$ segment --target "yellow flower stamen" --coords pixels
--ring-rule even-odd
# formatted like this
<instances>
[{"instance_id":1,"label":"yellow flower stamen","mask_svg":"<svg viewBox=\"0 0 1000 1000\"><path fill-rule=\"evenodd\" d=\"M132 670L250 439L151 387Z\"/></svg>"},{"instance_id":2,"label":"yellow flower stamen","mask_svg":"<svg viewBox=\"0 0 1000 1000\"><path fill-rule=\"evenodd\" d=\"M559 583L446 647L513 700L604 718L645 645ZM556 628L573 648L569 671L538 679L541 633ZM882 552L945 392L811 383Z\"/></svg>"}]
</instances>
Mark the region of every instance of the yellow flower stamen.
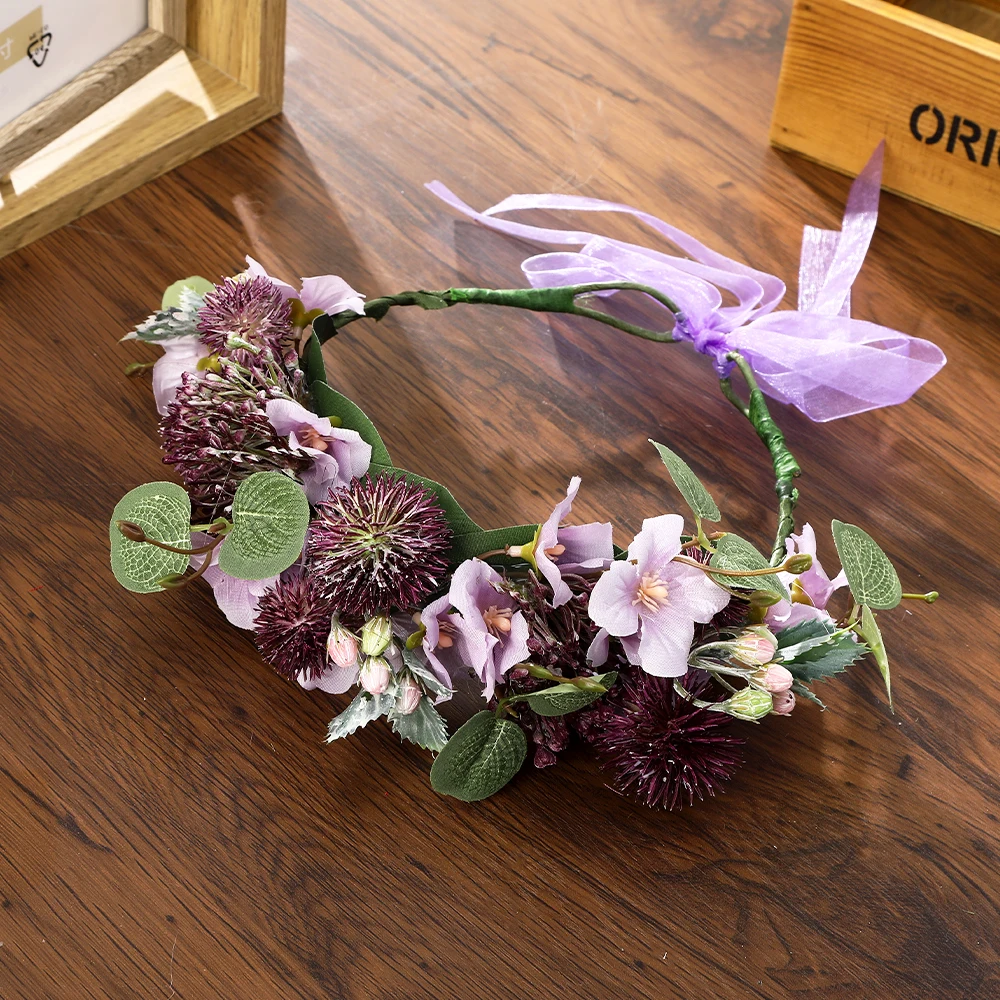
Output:
<instances>
[{"instance_id":1,"label":"yellow flower stamen","mask_svg":"<svg viewBox=\"0 0 1000 1000\"><path fill-rule=\"evenodd\" d=\"M633 606L641 604L649 611L654 612L658 610L668 602L668 585L657 574L643 574L635 597L632 602Z\"/></svg>"}]
</instances>

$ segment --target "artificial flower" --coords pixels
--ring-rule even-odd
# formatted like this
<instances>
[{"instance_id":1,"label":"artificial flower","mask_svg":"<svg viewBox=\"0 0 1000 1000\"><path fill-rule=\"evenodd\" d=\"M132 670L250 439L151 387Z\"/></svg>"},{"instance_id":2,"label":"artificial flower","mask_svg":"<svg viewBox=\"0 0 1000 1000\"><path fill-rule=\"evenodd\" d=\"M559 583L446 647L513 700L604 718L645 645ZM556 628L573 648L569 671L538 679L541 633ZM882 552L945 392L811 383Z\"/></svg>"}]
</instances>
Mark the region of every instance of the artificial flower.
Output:
<instances>
[{"instance_id":1,"label":"artificial flower","mask_svg":"<svg viewBox=\"0 0 1000 1000\"><path fill-rule=\"evenodd\" d=\"M269 275L260 263L248 255L246 259L250 276L268 278L285 301L296 298L300 301L306 314L318 308L331 316L343 311L352 311L360 315L364 314L364 296L353 289L339 276L330 275L302 278L300 290L296 290L293 286Z\"/></svg>"},{"instance_id":2,"label":"artificial flower","mask_svg":"<svg viewBox=\"0 0 1000 1000\"><path fill-rule=\"evenodd\" d=\"M184 335L158 342L165 352L155 363L152 370L152 387L156 409L161 416L165 416L169 405L173 400L186 372L194 372L199 368L199 363L210 357L211 349L204 344L199 336L191 335Z\"/></svg>"},{"instance_id":3,"label":"artificial flower","mask_svg":"<svg viewBox=\"0 0 1000 1000\"><path fill-rule=\"evenodd\" d=\"M592 620L610 635L620 638L630 662L657 676L680 676L685 675L696 622L707 623L729 603L729 594L699 568L672 561L681 551L682 516L669 514L644 520L642 529L629 546L627 560L617 560L598 580L590 596L589 613Z\"/></svg>"},{"instance_id":4,"label":"artificial flower","mask_svg":"<svg viewBox=\"0 0 1000 1000\"><path fill-rule=\"evenodd\" d=\"M262 277L227 278L206 295L198 316L198 328L203 342L216 354L231 351L231 337L255 352L268 348L280 356L284 345L292 336L291 311L287 302L270 280Z\"/></svg>"},{"instance_id":5,"label":"artificial flower","mask_svg":"<svg viewBox=\"0 0 1000 1000\"><path fill-rule=\"evenodd\" d=\"M308 679L318 680L328 669L327 642L333 610L328 598L324 595L318 579L313 573L295 569L284 574L259 599L255 627L255 640L262 657L283 677L292 680L304 675Z\"/></svg>"},{"instance_id":6,"label":"artificial flower","mask_svg":"<svg viewBox=\"0 0 1000 1000\"><path fill-rule=\"evenodd\" d=\"M420 642L429 666L439 680L450 688L454 687L454 681L467 669L476 669L474 665L485 662L489 655L490 644L488 633L466 623L462 616L453 611L450 597L447 593L424 608L419 617L424 632Z\"/></svg>"},{"instance_id":7,"label":"artificial flower","mask_svg":"<svg viewBox=\"0 0 1000 1000\"><path fill-rule=\"evenodd\" d=\"M333 426L328 418L318 416L292 399L280 398L268 400L264 410L277 435L288 438L289 447L303 452L312 458L312 464L299 474L309 502L315 505L329 498L330 492L350 486L352 480L364 476L370 465L372 449L356 431Z\"/></svg>"},{"instance_id":8,"label":"artificial flower","mask_svg":"<svg viewBox=\"0 0 1000 1000\"><path fill-rule=\"evenodd\" d=\"M242 629L254 630L260 598L279 580L277 576L261 580L248 581L239 579L226 574L218 566L219 546L209 554L210 562L202 575L206 582L211 586L216 603L229 622ZM196 531L191 537L192 547L199 547L209 543L210 535ZM199 569L206 556L201 554L190 557L192 568Z\"/></svg>"},{"instance_id":9,"label":"artificial flower","mask_svg":"<svg viewBox=\"0 0 1000 1000\"><path fill-rule=\"evenodd\" d=\"M843 570L831 581L818 558L815 531L807 522L803 526L801 534L792 534L786 542L786 556L801 553L808 553L813 559L810 569L799 575L779 573L779 577L790 590L792 600L779 602L768 609L765 620L770 627L776 630L786 629L810 619L819 619L832 623L832 618L826 611L829 600L836 591L847 586L847 578Z\"/></svg>"},{"instance_id":10,"label":"artificial flower","mask_svg":"<svg viewBox=\"0 0 1000 1000\"><path fill-rule=\"evenodd\" d=\"M470 660L467 664L478 676L484 687L484 698L492 699L496 683L515 665L527 659L529 630L523 613L516 609L514 598L500 588L503 578L491 567L480 559L470 559L461 564L453 574L448 598L459 614L462 630L468 629L466 636ZM477 632L480 639L471 641Z\"/></svg>"}]
</instances>

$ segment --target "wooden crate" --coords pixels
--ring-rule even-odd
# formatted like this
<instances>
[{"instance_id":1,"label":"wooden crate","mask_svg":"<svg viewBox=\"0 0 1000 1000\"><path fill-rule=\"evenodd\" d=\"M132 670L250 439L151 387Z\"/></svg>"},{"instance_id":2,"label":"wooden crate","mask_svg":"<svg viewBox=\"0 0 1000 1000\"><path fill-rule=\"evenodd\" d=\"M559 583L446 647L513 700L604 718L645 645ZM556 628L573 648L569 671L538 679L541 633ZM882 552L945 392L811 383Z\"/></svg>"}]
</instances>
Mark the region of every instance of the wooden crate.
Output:
<instances>
[{"instance_id":1,"label":"wooden crate","mask_svg":"<svg viewBox=\"0 0 1000 1000\"><path fill-rule=\"evenodd\" d=\"M279 113L283 100L285 0L149 0L149 27L43 101L0 130L0 257Z\"/></svg>"},{"instance_id":2,"label":"wooden crate","mask_svg":"<svg viewBox=\"0 0 1000 1000\"><path fill-rule=\"evenodd\" d=\"M771 143L854 176L882 137L887 145L883 184L887 189L993 231L1000 232L1000 0L901 0L897 4L878 0L795 0L771 127Z\"/></svg>"}]
</instances>

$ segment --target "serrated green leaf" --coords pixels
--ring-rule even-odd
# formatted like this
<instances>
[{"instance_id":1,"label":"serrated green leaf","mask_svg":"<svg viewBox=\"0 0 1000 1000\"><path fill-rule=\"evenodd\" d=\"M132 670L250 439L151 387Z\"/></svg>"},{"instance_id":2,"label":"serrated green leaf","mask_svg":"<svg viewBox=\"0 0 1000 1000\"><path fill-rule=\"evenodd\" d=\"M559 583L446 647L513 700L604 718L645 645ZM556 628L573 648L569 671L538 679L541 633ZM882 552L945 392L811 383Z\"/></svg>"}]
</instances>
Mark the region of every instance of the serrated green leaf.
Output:
<instances>
[{"instance_id":1,"label":"serrated green leaf","mask_svg":"<svg viewBox=\"0 0 1000 1000\"><path fill-rule=\"evenodd\" d=\"M900 581L893 565L883 551L867 532L857 526L834 520L832 526L834 541L855 602L876 609L891 609L900 603L902 592Z\"/></svg>"},{"instance_id":2,"label":"serrated green leaf","mask_svg":"<svg viewBox=\"0 0 1000 1000\"><path fill-rule=\"evenodd\" d=\"M805 682L827 679L835 674L843 672L868 652L868 647L863 643L859 643L849 634L842 634L834 638L829 639L798 653L792 659L782 659L783 665L798 679Z\"/></svg>"},{"instance_id":3,"label":"serrated green leaf","mask_svg":"<svg viewBox=\"0 0 1000 1000\"><path fill-rule=\"evenodd\" d=\"M326 742L331 742L350 735L360 728L388 713L392 710L394 703L393 696L386 694L374 696L365 691L360 691L344 711L335 717L329 724Z\"/></svg>"},{"instance_id":4,"label":"serrated green leaf","mask_svg":"<svg viewBox=\"0 0 1000 1000\"><path fill-rule=\"evenodd\" d=\"M407 715L390 712L388 718L394 732L421 747L434 752L440 752L448 742L447 727L444 719L431 703L426 695L421 700L416 711Z\"/></svg>"},{"instance_id":5,"label":"serrated green leaf","mask_svg":"<svg viewBox=\"0 0 1000 1000\"><path fill-rule=\"evenodd\" d=\"M191 540L191 502L183 488L172 482L156 482L142 485L128 492L115 507L109 528L112 570L119 583L131 592L148 593L162 591L156 582L171 574L184 574L189 564L190 556L170 552L146 543L132 541L123 535L116 524L119 520L136 522L151 539L178 547L189 547Z\"/></svg>"},{"instance_id":6,"label":"serrated green leaf","mask_svg":"<svg viewBox=\"0 0 1000 1000\"><path fill-rule=\"evenodd\" d=\"M340 426L358 432L362 439L372 447L371 471L374 476L376 468L391 467L391 458L374 424L354 402L321 380L315 380L310 383L310 391L314 410L319 416L339 418Z\"/></svg>"},{"instance_id":7,"label":"serrated green leaf","mask_svg":"<svg viewBox=\"0 0 1000 1000\"><path fill-rule=\"evenodd\" d=\"M402 645L402 654L405 665L410 671L423 685L426 690L438 696L438 700L446 700L454 694L454 690L450 687L443 684L437 676L420 658L416 650L411 650Z\"/></svg>"},{"instance_id":8,"label":"serrated green leaf","mask_svg":"<svg viewBox=\"0 0 1000 1000\"><path fill-rule=\"evenodd\" d=\"M726 533L716 543L716 552L712 555L709 565L720 569L743 570L755 570L768 568L768 562L753 545L741 537L731 533ZM712 575L715 580L723 586L768 591L776 594L786 601L790 599L788 590L775 573L749 577Z\"/></svg>"},{"instance_id":9,"label":"serrated green leaf","mask_svg":"<svg viewBox=\"0 0 1000 1000\"><path fill-rule=\"evenodd\" d=\"M163 293L161 304L161 311L181 307L181 294L184 289L188 288L203 297L209 292L213 291L216 285L201 276L191 276L172 283Z\"/></svg>"},{"instance_id":10,"label":"serrated green leaf","mask_svg":"<svg viewBox=\"0 0 1000 1000\"><path fill-rule=\"evenodd\" d=\"M452 737L435 760L430 772L431 786L438 792L468 802L479 801L497 792L511 780L523 764L527 751L526 737L520 727L512 721L499 719L491 711L483 711L470 718Z\"/></svg>"},{"instance_id":11,"label":"serrated green leaf","mask_svg":"<svg viewBox=\"0 0 1000 1000\"><path fill-rule=\"evenodd\" d=\"M613 671L600 675L595 675L591 679L605 688L605 692L588 691L569 683L562 683L517 697L518 701L527 703L536 714L549 717L561 716L578 710L592 703L604 694L617 681L617 672Z\"/></svg>"},{"instance_id":12,"label":"serrated green leaf","mask_svg":"<svg viewBox=\"0 0 1000 1000\"><path fill-rule=\"evenodd\" d=\"M701 519L717 522L721 520L721 514L717 505L708 491L683 459L666 446L649 439L657 450L675 485L694 513Z\"/></svg>"},{"instance_id":13,"label":"serrated green leaf","mask_svg":"<svg viewBox=\"0 0 1000 1000\"><path fill-rule=\"evenodd\" d=\"M867 605L861 607L861 624L860 633L867 644L875 660L885 684L890 709L892 709L892 701L889 663L883 639L874 615Z\"/></svg>"},{"instance_id":14,"label":"serrated green leaf","mask_svg":"<svg viewBox=\"0 0 1000 1000\"><path fill-rule=\"evenodd\" d=\"M278 472L255 473L240 483L235 494L232 507L233 528L220 547L218 565L223 572L240 580L261 580L277 575L294 563L301 553L309 521L309 504L302 487L292 479Z\"/></svg>"},{"instance_id":15,"label":"serrated green leaf","mask_svg":"<svg viewBox=\"0 0 1000 1000\"><path fill-rule=\"evenodd\" d=\"M779 649L794 646L811 639L828 636L836 630L836 624L821 618L808 618L797 624L778 631L775 635Z\"/></svg>"},{"instance_id":16,"label":"serrated green leaf","mask_svg":"<svg viewBox=\"0 0 1000 1000\"><path fill-rule=\"evenodd\" d=\"M823 712L827 709L825 705L805 684L797 680L793 682L791 689L796 696L802 697L818 705Z\"/></svg>"}]
</instances>

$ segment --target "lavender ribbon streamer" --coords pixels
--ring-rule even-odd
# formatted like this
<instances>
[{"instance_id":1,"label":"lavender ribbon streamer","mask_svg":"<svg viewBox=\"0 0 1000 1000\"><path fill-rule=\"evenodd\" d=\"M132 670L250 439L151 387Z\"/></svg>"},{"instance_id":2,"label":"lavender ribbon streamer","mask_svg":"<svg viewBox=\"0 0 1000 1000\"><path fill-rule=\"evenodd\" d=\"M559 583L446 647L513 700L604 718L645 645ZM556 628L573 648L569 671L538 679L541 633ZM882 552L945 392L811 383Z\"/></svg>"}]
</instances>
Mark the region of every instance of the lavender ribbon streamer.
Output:
<instances>
[{"instance_id":1,"label":"lavender ribbon streamer","mask_svg":"<svg viewBox=\"0 0 1000 1000\"><path fill-rule=\"evenodd\" d=\"M674 339L690 341L695 349L710 356L720 376L726 376L732 367L724 355L737 349L747 358L763 390L774 399L794 405L817 423L904 402L947 362L943 352L931 342L850 316L850 290L865 258L876 225L884 148L883 140L852 185L840 232L804 227L799 276L798 310L774 312L786 292L782 280L719 254L676 227L628 205L572 195L512 195L481 213L474 210L438 181L425 185L432 193L463 214L492 229L536 242L581 247L575 251L558 251L529 256L521 267L533 287L560 286L609 281L645 283L670 297L682 310L674 328ZM544 228L497 218L504 213L529 209L614 212L631 215L666 238L685 255L677 255L583 231ZM736 299L735 305L723 305L723 290Z\"/></svg>"}]
</instances>

